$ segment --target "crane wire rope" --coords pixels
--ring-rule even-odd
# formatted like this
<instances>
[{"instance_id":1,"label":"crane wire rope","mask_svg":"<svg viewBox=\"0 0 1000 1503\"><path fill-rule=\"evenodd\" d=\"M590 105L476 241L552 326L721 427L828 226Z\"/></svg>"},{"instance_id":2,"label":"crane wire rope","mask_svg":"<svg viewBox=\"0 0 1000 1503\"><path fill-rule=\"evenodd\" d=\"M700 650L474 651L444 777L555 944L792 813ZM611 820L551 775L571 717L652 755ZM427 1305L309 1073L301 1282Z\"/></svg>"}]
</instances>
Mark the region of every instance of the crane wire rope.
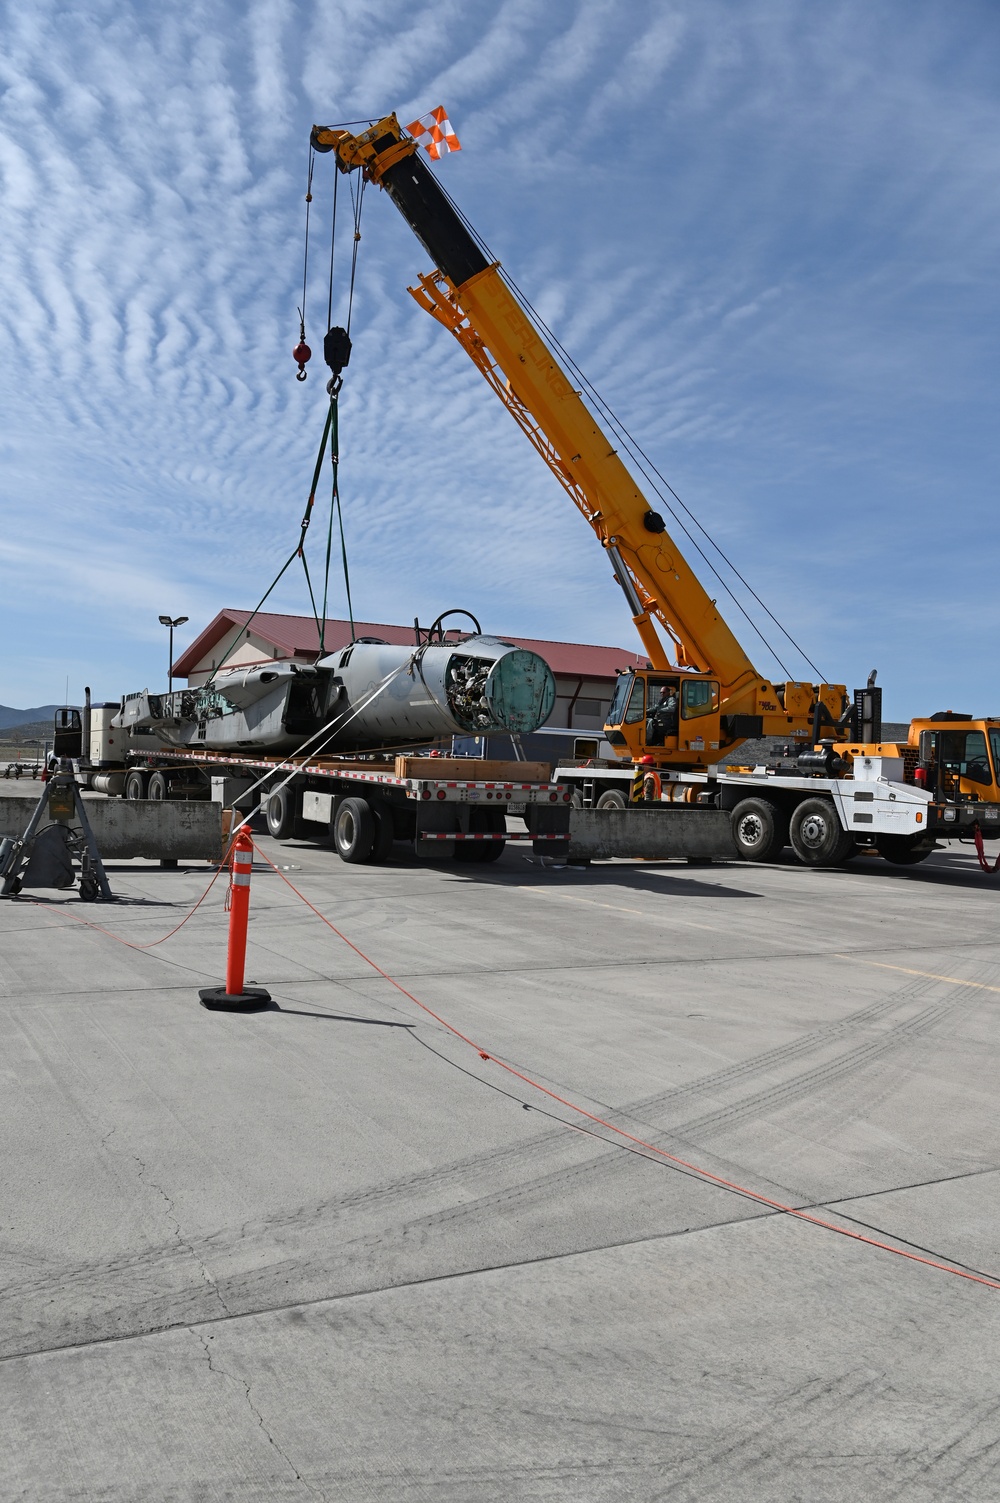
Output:
<instances>
[{"instance_id":1,"label":"crane wire rope","mask_svg":"<svg viewBox=\"0 0 1000 1503\"><path fill-rule=\"evenodd\" d=\"M501 268L501 274L536 326L581 382L597 408L611 424L640 470L715 578L789 679L791 674L772 644L753 620L730 586L706 554L664 493L669 493L719 556L769 618L822 681L824 676L805 651L769 607L662 474L534 307L506 268ZM439 184L446 199L491 264L498 260L488 245L465 215L443 184Z\"/></svg>"},{"instance_id":2,"label":"crane wire rope","mask_svg":"<svg viewBox=\"0 0 1000 1503\"><path fill-rule=\"evenodd\" d=\"M301 559L317 634L319 656L324 655L334 516L338 523L345 588L352 643L356 635L349 575L349 565L339 485L339 386L329 391L330 401L314 469L311 487L300 526L299 541L202 687L208 687L242 641L249 639L250 626L296 557ZM329 442L331 453L332 479L330 513L327 532L321 614L318 606L305 552L306 533L310 525L324 457ZM308 162L303 267L303 289L300 316L300 336L304 341L313 177L315 165L315 150L310 146ZM349 333L353 305L364 186L364 180L357 196L352 192L353 244L347 315L347 329ZM338 175L334 178L328 293L328 328L332 322L337 216L337 191Z\"/></svg>"},{"instance_id":3,"label":"crane wire rope","mask_svg":"<svg viewBox=\"0 0 1000 1503\"><path fill-rule=\"evenodd\" d=\"M310 141L307 170L307 189L305 197L306 207L303 260L303 282L301 307L298 309L300 322L300 342L305 343L305 324L307 307L308 263L310 227L310 214L312 199L312 188L315 165L315 150Z\"/></svg>"}]
</instances>

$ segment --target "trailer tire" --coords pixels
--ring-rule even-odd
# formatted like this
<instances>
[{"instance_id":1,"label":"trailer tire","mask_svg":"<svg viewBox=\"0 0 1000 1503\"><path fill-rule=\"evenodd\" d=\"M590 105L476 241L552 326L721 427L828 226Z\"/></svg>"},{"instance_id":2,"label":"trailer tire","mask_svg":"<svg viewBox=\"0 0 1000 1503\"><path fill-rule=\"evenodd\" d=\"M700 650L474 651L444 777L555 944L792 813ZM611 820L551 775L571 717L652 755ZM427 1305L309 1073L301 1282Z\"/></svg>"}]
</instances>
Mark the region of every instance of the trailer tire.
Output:
<instances>
[{"instance_id":1,"label":"trailer tire","mask_svg":"<svg viewBox=\"0 0 1000 1503\"><path fill-rule=\"evenodd\" d=\"M146 775L141 769L133 768L127 772L124 785L124 798L129 801L139 801L146 798Z\"/></svg>"},{"instance_id":2,"label":"trailer tire","mask_svg":"<svg viewBox=\"0 0 1000 1503\"><path fill-rule=\"evenodd\" d=\"M506 840L492 840L488 841L455 841L455 861L483 864L497 861L502 855L506 846ZM471 810L470 825L470 833L480 833L503 834L506 830L506 819L502 810L492 809Z\"/></svg>"},{"instance_id":3,"label":"trailer tire","mask_svg":"<svg viewBox=\"0 0 1000 1503\"><path fill-rule=\"evenodd\" d=\"M292 838L296 821L296 801L294 793L288 785L278 789L268 797L266 807L266 819L268 832L273 838L281 840Z\"/></svg>"},{"instance_id":4,"label":"trailer tire","mask_svg":"<svg viewBox=\"0 0 1000 1503\"><path fill-rule=\"evenodd\" d=\"M788 841L789 823L786 812L766 798L747 798L736 805L730 816L733 841L739 855L746 861L761 863L775 861Z\"/></svg>"},{"instance_id":5,"label":"trailer tire","mask_svg":"<svg viewBox=\"0 0 1000 1503\"><path fill-rule=\"evenodd\" d=\"M334 844L338 854L345 862L352 864L366 863L370 858L375 844L376 832L375 818L371 808L365 799L353 796L344 798L337 809L332 828Z\"/></svg>"},{"instance_id":6,"label":"trailer tire","mask_svg":"<svg viewBox=\"0 0 1000 1503\"><path fill-rule=\"evenodd\" d=\"M150 776L145 798L150 800L163 801L169 797L169 783L164 773L160 771L154 771Z\"/></svg>"},{"instance_id":7,"label":"trailer tire","mask_svg":"<svg viewBox=\"0 0 1000 1503\"><path fill-rule=\"evenodd\" d=\"M625 809L628 805L628 797L621 789L610 789L601 794L596 803L596 809Z\"/></svg>"},{"instance_id":8,"label":"trailer tire","mask_svg":"<svg viewBox=\"0 0 1000 1503\"><path fill-rule=\"evenodd\" d=\"M790 840L795 854L803 865L826 868L840 865L852 855L855 843L851 832L842 828L832 799L821 797L807 798L795 808L790 821Z\"/></svg>"},{"instance_id":9,"label":"trailer tire","mask_svg":"<svg viewBox=\"0 0 1000 1503\"><path fill-rule=\"evenodd\" d=\"M583 795L581 790L574 788L571 793L570 803L572 808L581 810L584 806Z\"/></svg>"},{"instance_id":10,"label":"trailer tire","mask_svg":"<svg viewBox=\"0 0 1000 1503\"><path fill-rule=\"evenodd\" d=\"M884 835L878 837L876 847L880 855L886 860L895 865L906 866L921 862L931 855L935 847L933 843L928 843L925 836L921 835L916 837Z\"/></svg>"}]
</instances>

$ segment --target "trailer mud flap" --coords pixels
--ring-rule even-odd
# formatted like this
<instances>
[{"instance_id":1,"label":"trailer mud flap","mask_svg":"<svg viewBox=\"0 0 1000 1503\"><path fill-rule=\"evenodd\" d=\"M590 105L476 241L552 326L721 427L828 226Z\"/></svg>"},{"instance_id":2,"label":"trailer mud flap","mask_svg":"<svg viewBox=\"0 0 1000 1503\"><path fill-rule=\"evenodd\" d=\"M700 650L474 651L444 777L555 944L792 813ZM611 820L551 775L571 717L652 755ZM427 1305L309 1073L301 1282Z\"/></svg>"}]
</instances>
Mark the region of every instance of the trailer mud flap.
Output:
<instances>
[{"instance_id":1,"label":"trailer mud flap","mask_svg":"<svg viewBox=\"0 0 1000 1503\"><path fill-rule=\"evenodd\" d=\"M459 828L458 805L444 802L422 802L416 812L417 832L414 842L415 855L419 858L440 860L453 859L457 843L453 840L434 839L428 840L420 838L423 833L438 835L442 833L455 831Z\"/></svg>"}]
</instances>

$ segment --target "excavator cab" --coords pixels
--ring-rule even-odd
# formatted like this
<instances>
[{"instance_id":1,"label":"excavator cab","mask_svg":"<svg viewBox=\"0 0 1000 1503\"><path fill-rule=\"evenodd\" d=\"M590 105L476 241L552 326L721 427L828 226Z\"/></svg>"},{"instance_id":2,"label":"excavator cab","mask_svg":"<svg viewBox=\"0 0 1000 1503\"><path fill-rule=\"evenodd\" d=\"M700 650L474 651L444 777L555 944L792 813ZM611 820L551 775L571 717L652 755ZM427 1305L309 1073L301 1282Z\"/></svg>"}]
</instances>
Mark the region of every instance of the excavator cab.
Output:
<instances>
[{"instance_id":1,"label":"excavator cab","mask_svg":"<svg viewBox=\"0 0 1000 1503\"><path fill-rule=\"evenodd\" d=\"M636 760L648 754L660 762L694 767L718 760L720 745L720 692L718 679L684 672L649 669L625 672L619 675L604 732L612 746Z\"/></svg>"}]
</instances>

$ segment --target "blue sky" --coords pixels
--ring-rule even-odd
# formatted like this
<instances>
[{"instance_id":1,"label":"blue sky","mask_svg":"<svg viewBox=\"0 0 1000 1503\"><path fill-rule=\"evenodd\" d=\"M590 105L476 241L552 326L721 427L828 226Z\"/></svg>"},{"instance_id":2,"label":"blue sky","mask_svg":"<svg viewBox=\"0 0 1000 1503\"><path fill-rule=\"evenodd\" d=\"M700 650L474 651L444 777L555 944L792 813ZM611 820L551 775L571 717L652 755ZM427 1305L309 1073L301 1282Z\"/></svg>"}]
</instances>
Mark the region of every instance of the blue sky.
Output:
<instances>
[{"instance_id":1,"label":"blue sky","mask_svg":"<svg viewBox=\"0 0 1000 1503\"><path fill-rule=\"evenodd\" d=\"M444 102L464 147L436 169L463 209L680 494L829 679L859 684L876 665L893 719L943 708L1000 714L993 642L997 632L997 257L1000 226L1000 11L992 0L661 0L501 0L483 4L273 0L157 6L115 0L7 5L0 44L0 497L0 704L28 705L78 697L87 681L100 699L164 679L167 650L159 613L187 614L198 629L222 606L252 606L294 544L325 409L321 371L294 381L308 127L396 111L404 121ZM457 346L404 292L428 259L387 199L367 195L352 330L356 343L342 399L342 487L358 617L402 621L468 605L492 630L635 646L623 599L589 530ZM319 162L308 337L319 350L326 299L323 245L332 168ZM719 602L763 672L781 673L722 595ZM302 575L289 573L274 608L307 611ZM782 655L795 677L809 672L792 649Z\"/></svg>"}]
</instances>

